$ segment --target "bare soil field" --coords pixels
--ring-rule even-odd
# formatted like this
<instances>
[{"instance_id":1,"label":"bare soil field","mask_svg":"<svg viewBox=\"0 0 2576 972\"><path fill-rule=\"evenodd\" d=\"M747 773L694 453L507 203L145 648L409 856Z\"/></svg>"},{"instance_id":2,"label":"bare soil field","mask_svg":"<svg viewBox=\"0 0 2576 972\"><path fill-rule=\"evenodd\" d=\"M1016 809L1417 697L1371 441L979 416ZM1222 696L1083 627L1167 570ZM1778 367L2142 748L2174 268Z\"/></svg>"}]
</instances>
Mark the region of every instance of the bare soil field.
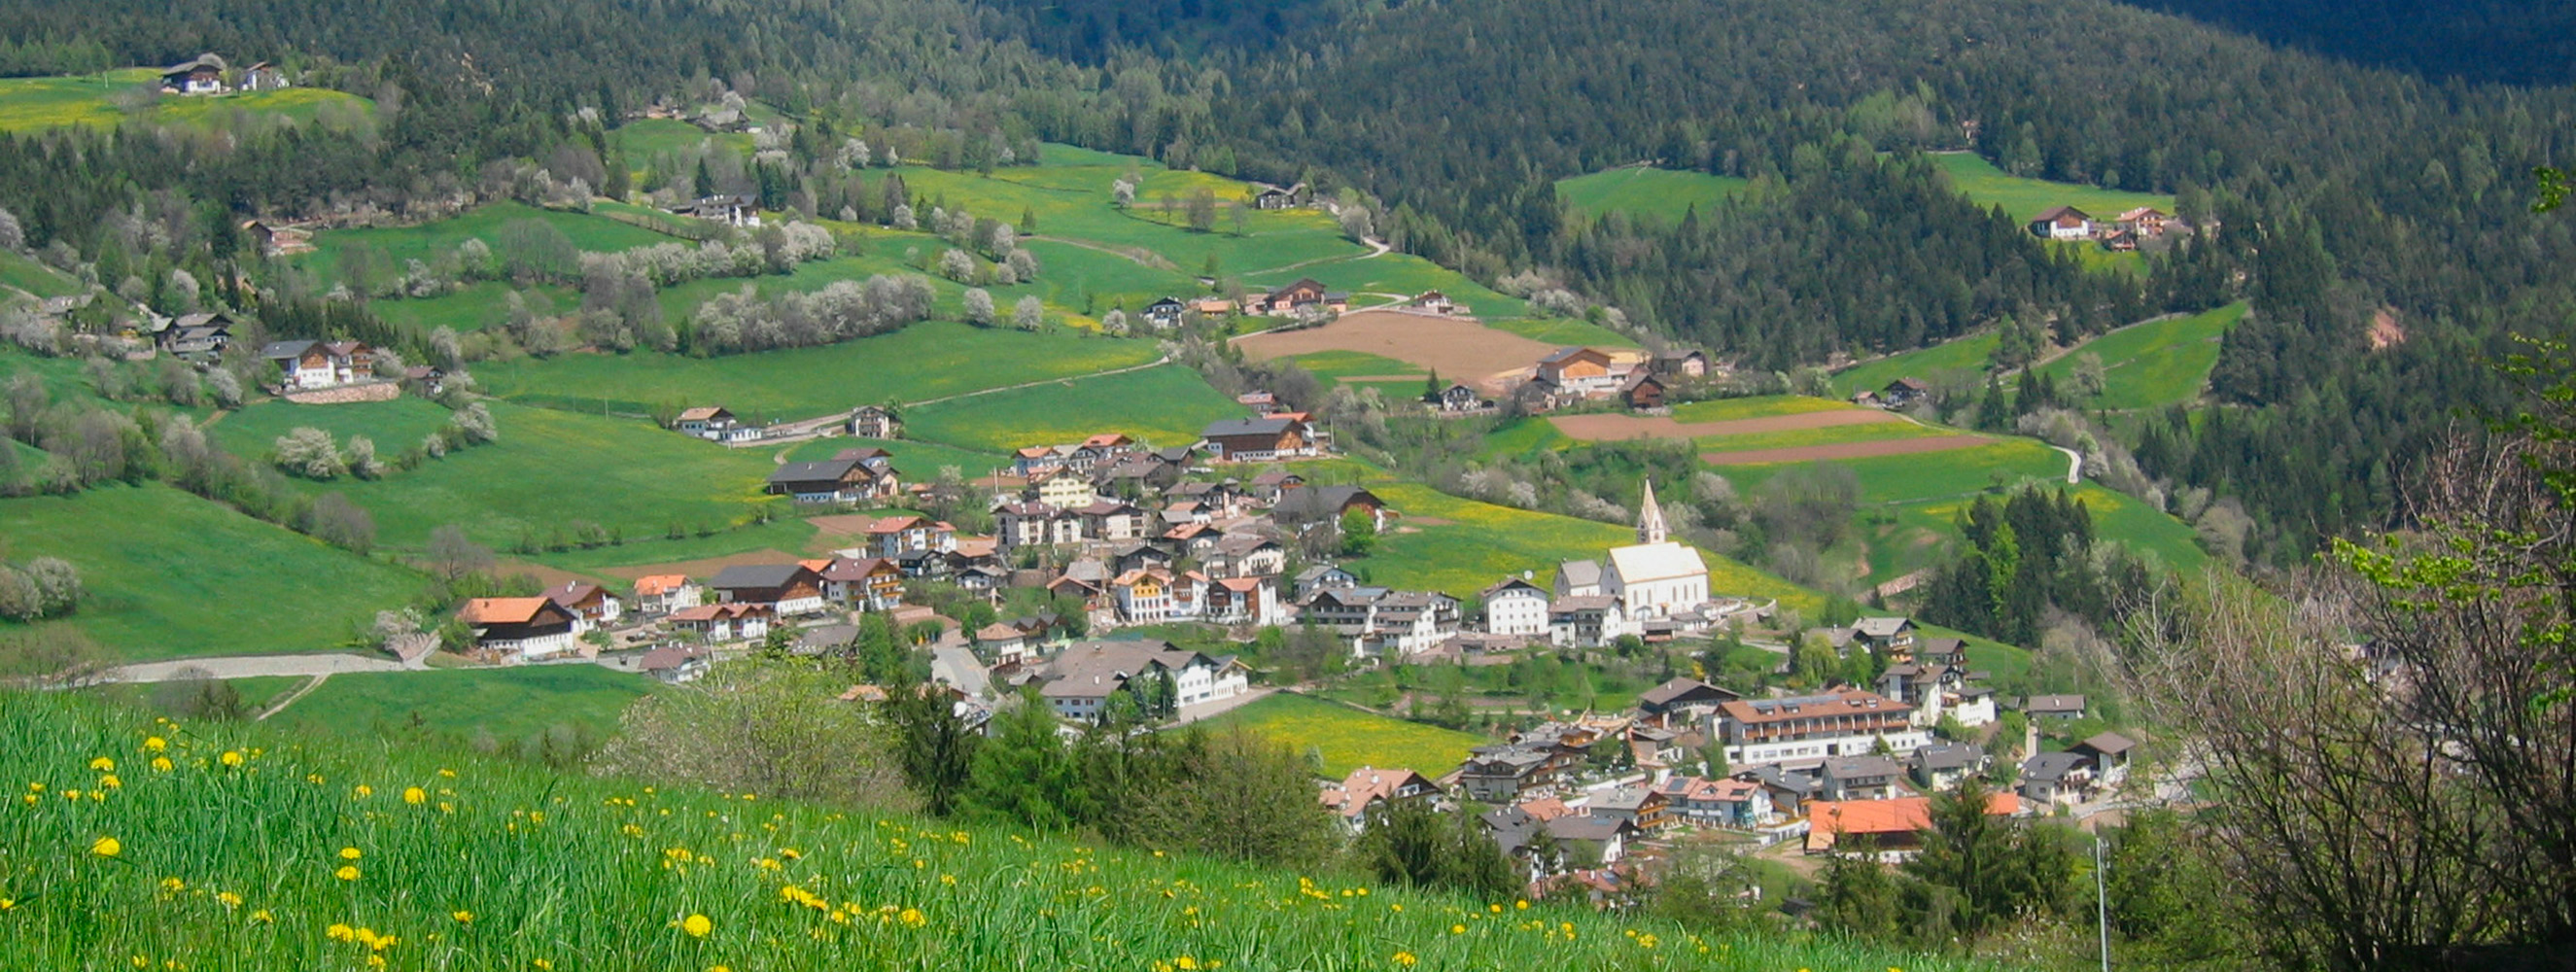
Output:
<instances>
[{"instance_id":1,"label":"bare soil field","mask_svg":"<svg viewBox=\"0 0 2576 972\"><path fill-rule=\"evenodd\" d=\"M1924 453L1966 448L1987 444L1993 440L1983 436L1969 435L1948 436L1711 453L1702 454L1702 460L1712 465L1736 465L1849 459Z\"/></svg>"},{"instance_id":2,"label":"bare soil field","mask_svg":"<svg viewBox=\"0 0 2576 972\"><path fill-rule=\"evenodd\" d=\"M1899 417L1872 408L1822 411L1714 422L1682 423L1668 417L1603 413L1554 417L1548 420L1567 436L1588 441L1615 441L1648 438L1679 439L1787 431L1899 421Z\"/></svg>"},{"instance_id":3,"label":"bare soil field","mask_svg":"<svg viewBox=\"0 0 2576 972\"><path fill-rule=\"evenodd\" d=\"M760 564L786 564L805 559L793 554L774 550L760 550L731 555L646 565L606 568L603 573L630 580L652 575L679 574L695 578L712 577L728 566Z\"/></svg>"},{"instance_id":4,"label":"bare soil field","mask_svg":"<svg viewBox=\"0 0 2576 972\"><path fill-rule=\"evenodd\" d=\"M1319 328L1251 335L1236 341L1256 361L1333 350L1364 352L1420 365L1450 380L1492 387L1497 379L1527 370L1556 348L1538 341L1486 327L1474 318L1385 311L1362 311L1347 314Z\"/></svg>"}]
</instances>

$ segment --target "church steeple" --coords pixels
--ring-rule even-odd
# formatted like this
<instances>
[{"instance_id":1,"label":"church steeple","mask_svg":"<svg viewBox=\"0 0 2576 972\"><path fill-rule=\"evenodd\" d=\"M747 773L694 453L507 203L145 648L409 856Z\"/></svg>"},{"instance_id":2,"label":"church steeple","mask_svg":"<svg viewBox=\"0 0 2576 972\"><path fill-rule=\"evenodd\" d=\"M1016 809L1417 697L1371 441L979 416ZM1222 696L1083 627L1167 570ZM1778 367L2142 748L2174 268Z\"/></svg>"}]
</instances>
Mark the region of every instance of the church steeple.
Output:
<instances>
[{"instance_id":1,"label":"church steeple","mask_svg":"<svg viewBox=\"0 0 2576 972\"><path fill-rule=\"evenodd\" d=\"M1659 544L1667 541L1667 527L1662 513L1654 495L1651 479L1647 479L1644 484L1643 495L1639 509L1639 520L1637 530L1639 544Z\"/></svg>"}]
</instances>

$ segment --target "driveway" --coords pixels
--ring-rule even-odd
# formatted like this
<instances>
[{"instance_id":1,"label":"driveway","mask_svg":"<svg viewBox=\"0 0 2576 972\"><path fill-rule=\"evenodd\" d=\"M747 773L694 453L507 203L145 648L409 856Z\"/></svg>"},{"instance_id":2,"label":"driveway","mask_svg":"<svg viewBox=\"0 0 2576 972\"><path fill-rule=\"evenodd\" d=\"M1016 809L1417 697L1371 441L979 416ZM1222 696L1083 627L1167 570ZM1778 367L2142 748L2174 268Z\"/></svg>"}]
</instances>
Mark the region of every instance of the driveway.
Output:
<instances>
[{"instance_id":1,"label":"driveway","mask_svg":"<svg viewBox=\"0 0 2576 972\"><path fill-rule=\"evenodd\" d=\"M210 657L135 664L113 668L102 674L101 682L156 683L199 677L198 673L218 679L276 676L312 677L337 674L402 671L406 667L391 659L343 653Z\"/></svg>"},{"instance_id":2,"label":"driveway","mask_svg":"<svg viewBox=\"0 0 2576 972\"><path fill-rule=\"evenodd\" d=\"M1276 687L1265 686L1251 689L1229 698L1199 703L1181 707L1175 720L1165 728L1175 728L1218 716L1265 697L1277 691Z\"/></svg>"}]
</instances>

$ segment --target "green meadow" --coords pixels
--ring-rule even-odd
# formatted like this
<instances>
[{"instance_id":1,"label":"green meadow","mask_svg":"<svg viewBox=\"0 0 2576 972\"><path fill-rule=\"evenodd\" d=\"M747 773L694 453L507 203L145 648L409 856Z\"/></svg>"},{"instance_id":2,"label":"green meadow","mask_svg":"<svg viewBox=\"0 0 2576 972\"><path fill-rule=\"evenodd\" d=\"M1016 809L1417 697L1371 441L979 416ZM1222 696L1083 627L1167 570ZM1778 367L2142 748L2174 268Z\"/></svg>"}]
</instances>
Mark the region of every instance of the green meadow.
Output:
<instances>
[{"instance_id":1,"label":"green meadow","mask_svg":"<svg viewBox=\"0 0 2576 972\"><path fill-rule=\"evenodd\" d=\"M1007 454L970 451L941 444L907 439L884 440L838 436L804 442L786 450L783 460L791 462L828 460L842 451L863 448L882 448L892 455L894 464L907 481L931 481L943 466L956 466L967 479L985 475L996 468L1009 466L1012 460Z\"/></svg>"},{"instance_id":2,"label":"green meadow","mask_svg":"<svg viewBox=\"0 0 2576 972\"><path fill-rule=\"evenodd\" d=\"M1245 283L1255 291L1285 286L1302 278L1313 278L1330 289L1350 292L1354 307L1396 303L1435 289L1480 318L1513 318L1529 313L1526 302L1502 294L1416 255L1392 252L1378 256L1362 255L1253 274L1245 278ZM1613 338L1617 345L1632 346L1634 341ZM1587 338L1573 343L1604 343L1591 340Z\"/></svg>"},{"instance_id":3,"label":"green meadow","mask_svg":"<svg viewBox=\"0 0 2576 972\"><path fill-rule=\"evenodd\" d=\"M1911 377L1929 381L1940 375L1953 372L1984 373L1994 352L2000 343L2000 333L1991 328L1932 346L1871 360L1833 374L1831 383L1838 393L1848 396L1863 390L1875 391L1900 378Z\"/></svg>"},{"instance_id":4,"label":"green meadow","mask_svg":"<svg viewBox=\"0 0 2576 972\"><path fill-rule=\"evenodd\" d=\"M1559 318L1502 318L1484 317L1483 322L1486 326L1555 346L1585 346L1615 348L1627 348L1639 346L1634 339L1585 321ZM1472 308L1482 317L1483 308Z\"/></svg>"},{"instance_id":5,"label":"green meadow","mask_svg":"<svg viewBox=\"0 0 2576 972\"><path fill-rule=\"evenodd\" d=\"M2083 354L2098 354L2104 366L2104 392L2085 406L2111 410L2153 409L2198 399L2216 362L2223 333L2245 315L2248 305L2240 302L2200 313L2150 321L2107 332L2071 349L2038 369L2065 388Z\"/></svg>"},{"instance_id":6,"label":"green meadow","mask_svg":"<svg viewBox=\"0 0 2576 972\"><path fill-rule=\"evenodd\" d=\"M1854 471L1861 488L1861 502L1866 505L1905 504L1967 495L1994 487L1999 482L2008 485L2029 479L2063 482L2069 463L2066 456L2033 439L2001 438L1989 444L1936 452L1834 460ZM1751 489L1779 473L1808 463L1771 463L1713 467L1743 489Z\"/></svg>"},{"instance_id":7,"label":"green meadow","mask_svg":"<svg viewBox=\"0 0 2576 972\"><path fill-rule=\"evenodd\" d=\"M613 732L625 707L661 684L651 677L592 664L564 664L335 675L270 720L297 731L318 735L439 739L463 743L482 738L512 745L557 725L575 727L593 741Z\"/></svg>"},{"instance_id":8,"label":"green meadow","mask_svg":"<svg viewBox=\"0 0 2576 972\"><path fill-rule=\"evenodd\" d=\"M1428 371L1414 364L1365 352L1342 350L1333 350L1294 356L1286 359L1322 379L1327 386L1346 385L1355 389L1375 389L1391 403L1413 398L1420 394ZM1391 377L1397 380L1362 381L1367 378L1386 379Z\"/></svg>"},{"instance_id":9,"label":"green meadow","mask_svg":"<svg viewBox=\"0 0 2576 972\"><path fill-rule=\"evenodd\" d=\"M1676 223L1692 208L1705 212L1722 200L1737 196L1750 184L1745 179L1694 172L1632 166L1558 180L1555 187L1562 206L1592 219L1616 211L1634 220Z\"/></svg>"},{"instance_id":10,"label":"green meadow","mask_svg":"<svg viewBox=\"0 0 2576 972\"><path fill-rule=\"evenodd\" d=\"M1144 969L1156 962L1207 969L1601 969L1668 965L1731 972L1902 968L1922 972L1986 968L1968 960L1850 944L1836 937L1766 928L1708 939L1659 917L1384 886L1335 871L1297 873L1030 833L631 779L599 777L472 755L456 747L336 740L258 726L157 724L146 714L62 696L0 695L0 735L19 742L12 777L59 791L100 789L99 759L115 763L122 785L105 801L45 800L0 812L12 876L0 967L42 969L142 965L158 969L358 969L377 956L394 968L538 969L703 972L717 967L784 972L890 972L897 969ZM167 747L168 772L152 769L153 740Z\"/></svg>"},{"instance_id":11,"label":"green meadow","mask_svg":"<svg viewBox=\"0 0 2576 972\"><path fill-rule=\"evenodd\" d=\"M80 125L106 127L129 121L172 123L208 123L238 116L314 121L325 104L346 104L371 113L371 101L325 88L302 87L214 96L166 96L158 93L159 71L153 68L125 68L97 75L13 78L0 79L0 131L21 131Z\"/></svg>"},{"instance_id":12,"label":"green meadow","mask_svg":"<svg viewBox=\"0 0 2576 972\"><path fill-rule=\"evenodd\" d=\"M77 295L85 289L78 281L28 257L12 252L0 251L0 286L14 287L40 298Z\"/></svg>"},{"instance_id":13,"label":"green meadow","mask_svg":"<svg viewBox=\"0 0 2576 972\"><path fill-rule=\"evenodd\" d=\"M1542 451L1562 451L1581 445L1578 441L1565 435L1543 417L1524 417L1508 420L1486 435L1478 452L1480 457L1488 460L1509 456L1526 456Z\"/></svg>"},{"instance_id":14,"label":"green meadow","mask_svg":"<svg viewBox=\"0 0 2576 972\"><path fill-rule=\"evenodd\" d=\"M502 227L516 220L530 219L549 224L565 233L578 250L608 252L670 242L675 238L606 218L582 213L541 209L506 201L487 204L456 216L415 226L327 230L314 235L314 252L295 258L299 264L327 280L339 280L340 255L360 244L376 248L398 268L406 259L436 260L470 238L493 245L498 253Z\"/></svg>"},{"instance_id":15,"label":"green meadow","mask_svg":"<svg viewBox=\"0 0 2576 972\"><path fill-rule=\"evenodd\" d=\"M2170 214L2176 208L2173 196L2111 190L2099 187L2012 176L1973 152L1951 152L1932 155L1933 163L1948 175L1953 186L1984 207L2001 206L2017 221L2026 222L2057 205L2071 205L2101 220L2131 209L2152 206Z\"/></svg>"},{"instance_id":16,"label":"green meadow","mask_svg":"<svg viewBox=\"0 0 2576 972\"><path fill-rule=\"evenodd\" d=\"M1695 447L1705 452L1718 452L1786 448L1935 437L1959 434L1956 430L1904 421L1890 421L1814 428L1696 437L1693 441Z\"/></svg>"},{"instance_id":17,"label":"green meadow","mask_svg":"<svg viewBox=\"0 0 2576 972\"><path fill-rule=\"evenodd\" d=\"M387 322L426 332L445 326L463 334L502 325L507 320L506 296L515 290L532 313L541 317L573 312L580 307L580 296L570 288L552 285L537 285L521 289L503 281L484 281L466 285L448 294L425 298L382 299L369 302L368 309Z\"/></svg>"},{"instance_id":18,"label":"green meadow","mask_svg":"<svg viewBox=\"0 0 2576 972\"><path fill-rule=\"evenodd\" d=\"M307 651L345 647L372 621L375 611L402 607L419 593L426 579L404 568L356 555L169 487L154 484L136 487L109 485L71 496L0 500L0 535L12 560L51 555L70 561L79 569L88 596L66 621L127 660L148 660L205 655Z\"/></svg>"},{"instance_id":19,"label":"green meadow","mask_svg":"<svg viewBox=\"0 0 2576 972\"><path fill-rule=\"evenodd\" d=\"M1434 778L1444 774L1470 755L1470 748L1489 742L1483 737L1374 713L1337 702L1281 691L1208 720L1209 729L1221 731L1239 726L1266 740L1305 753L1319 754L1323 775L1340 779L1361 766L1412 769Z\"/></svg>"},{"instance_id":20,"label":"green meadow","mask_svg":"<svg viewBox=\"0 0 2576 972\"><path fill-rule=\"evenodd\" d=\"M1138 371L1094 377L1081 377L960 398L907 410L905 436L983 452L1004 453L1029 445L1076 441L1095 433L1121 432L1161 447L1193 444L1209 422L1246 416L1243 407L1212 389L1196 372L1176 363Z\"/></svg>"},{"instance_id":21,"label":"green meadow","mask_svg":"<svg viewBox=\"0 0 2576 972\"><path fill-rule=\"evenodd\" d=\"M446 425L452 415L445 407L416 397L406 396L388 401L305 406L280 399L261 401L230 413L205 429L217 444L238 455L257 460L271 452L276 439L299 427L313 427L327 432L344 447L351 436L364 435L376 444L379 456L388 459Z\"/></svg>"},{"instance_id":22,"label":"green meadow","mask_svg":"<svg viewBox=\"0 0 2576 972\"><path fill-rule=\"evenodd\" d=\"M1684 423L1718 422L1853 409L1849 403L1837 400L1795 395L1772 395L1708 400L1674 406L1672 412L1673 421Z\"/></svg>"},{"instance_id":23,"label":"green meadow","mask_svg":"<svg viewBox=\"0 0 2576 972\"><path fill-rule=\"evenodd\" d=\"M701 359L649 352L568 355L481 364L475 371L485 390L502 397L563 404L571 408L605 401L618 411L641 412L657 402L726 406L747 421L806 418L892 400L910 402L1149 363L1159 354L1149 341L1097 339L1066 331L1033 334L1005 329L984 329L951 322L920 322L897 332L817 347L779 350Z\"/></svg>"}]
</instances>

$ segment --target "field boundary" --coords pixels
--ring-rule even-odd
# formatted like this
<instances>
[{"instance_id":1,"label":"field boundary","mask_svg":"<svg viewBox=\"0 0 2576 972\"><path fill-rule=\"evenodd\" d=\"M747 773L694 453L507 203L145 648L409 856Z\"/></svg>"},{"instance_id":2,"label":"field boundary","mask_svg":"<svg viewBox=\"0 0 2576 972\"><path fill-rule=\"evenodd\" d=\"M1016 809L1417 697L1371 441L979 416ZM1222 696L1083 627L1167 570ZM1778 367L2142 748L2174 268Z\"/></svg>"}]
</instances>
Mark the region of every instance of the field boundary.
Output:
<instances>
[{"instance_id":1,"label":"field boundary","mask_svg":"<svg viewBox=\"0 0 2576 972\"><path fill-rule=\"evenodd\" d=\"M1622 441L1646 438L1669 438L1690 439L1871 424L1892 424L1906 421L1902 417L1874 409L1830 409L1770 416L1702 422L1683 422L1667 417L1605 413L1549 417L1549 421L1564 435L1584 441ZM1614 430L1634 433L1619 435L1607 434Z\"/></svg>"},{"instance_id":2,"label":"field boundary","mask_svg":"<svg viewBox=\"0 0 2576 972\"><path fill-rule=\"evenodd\" d=\"M1900 439L1865 442L1705 453L1701 455L1702 461L1715 466L1749 465L1865 458L1947 451L1989 444L1998 440L1980 435L1952 435L1939 437Z\"/></svg>"}]
</instances>

